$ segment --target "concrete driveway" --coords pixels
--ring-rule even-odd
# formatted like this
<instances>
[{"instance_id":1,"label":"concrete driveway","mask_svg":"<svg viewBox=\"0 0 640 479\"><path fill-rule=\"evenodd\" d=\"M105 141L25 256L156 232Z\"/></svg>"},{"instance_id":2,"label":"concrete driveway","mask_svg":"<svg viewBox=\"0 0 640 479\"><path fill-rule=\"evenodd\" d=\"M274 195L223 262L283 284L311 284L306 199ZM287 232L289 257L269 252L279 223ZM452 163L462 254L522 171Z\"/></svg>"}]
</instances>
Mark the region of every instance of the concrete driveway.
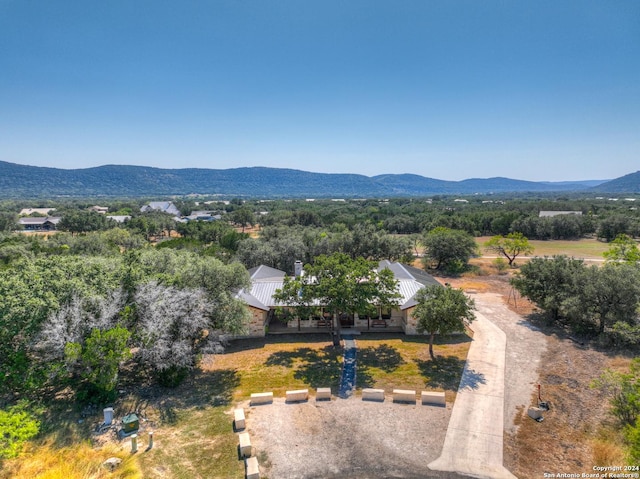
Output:
<instances>
[{"instance_id":1,"label":"concrete driveway","mask_svg":"<svg viewBox=\"0 0 640 479\"><path fill-rule=\"evenodd\" d=\"M476 477L516 479L503 465L504 401L504 392L506 337L505 333L491 322L480 312L476 312L476 319L471 325L474 335L446 434L443 448L440 457L427 465L431 470L455 472Z\"/></svg>"}]
</instances>

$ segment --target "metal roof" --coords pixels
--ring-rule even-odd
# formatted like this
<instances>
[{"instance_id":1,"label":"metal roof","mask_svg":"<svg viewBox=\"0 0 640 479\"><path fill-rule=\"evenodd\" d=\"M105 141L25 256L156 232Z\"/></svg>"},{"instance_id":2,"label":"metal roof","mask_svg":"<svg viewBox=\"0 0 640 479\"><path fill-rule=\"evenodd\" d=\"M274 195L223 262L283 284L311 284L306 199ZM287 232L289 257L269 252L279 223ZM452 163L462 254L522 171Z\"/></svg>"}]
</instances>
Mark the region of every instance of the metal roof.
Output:
<instances>
[{"instance_id":1,"label":"metal roof","mask_svg":"<svg viewBox=\"0 0 640 479\"><path fill-rule=\"evenodd\" d=\"M238 293L238 297L242 299L249 305L259 309L268 310L273 307L286 306L282 303L277 302L272 298L276 290L283 288L285 272L266 266L262 265L249 270L252 283L251 287ZM438 281L426 272L404 264L384 260L379 263L378 272L388 267L393 273L395 278L398 282L398 291L401 296L400 301L400 309L405 310L418 304L414 298L417 292L425 286L434 285L441 285Z\"/></svg>"},{"instance_id":2,"label":"metal roof","mask_svg":"<svg viewBox=\"0 0 640 479\"><path fill-rule=\"evenodd\" d=\"M62 217L24 217L19 219L19 223L25 225L39 225L44 224L48 222L54 224L54 225L59 223Z\"/></svg>"},{"instance_id":3,"label":"metal roof","mask_svg":"<svg viewBox=\"0 0 640 479\"><path fill-rule=\"evenodd\" d=\"M265 265L261 265L254 268L249 269L250 278L253 280L267 280L271 279L283 281L283 279L286 275L285 272Z\"/></svg>"}]
</instances>

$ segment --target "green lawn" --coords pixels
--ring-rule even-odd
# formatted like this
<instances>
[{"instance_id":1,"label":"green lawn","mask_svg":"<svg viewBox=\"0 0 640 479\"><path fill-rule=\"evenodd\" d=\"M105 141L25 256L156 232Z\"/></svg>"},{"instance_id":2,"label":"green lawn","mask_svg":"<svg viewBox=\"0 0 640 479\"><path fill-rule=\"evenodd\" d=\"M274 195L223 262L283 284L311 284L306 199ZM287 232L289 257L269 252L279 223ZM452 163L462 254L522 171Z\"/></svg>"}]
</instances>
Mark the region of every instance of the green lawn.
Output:
<instances>
[{"instance_id":1,"label":"green lawn","mask_svg":"<svg viewBox=\"0 0 640 479\"><path fill-rule=\"evenodd\" d=\"M272 336L265 340L243 340L231 345L225 354L214 356L212 364L206 367L212 371L231 370L236 372L240 384L235 388L233 396L236 401L248 400L251 393L272 391L276 397L284 397L286 390L306 388L331 387L335 395L339 385L342 364L341 349L334 349L326 335L311 334L307 335L294 335ZM437 358L435 362L430 360L428 353L428 338L421 336L407 336L400 334L370 333L355 337L358 351L356 382L359 389L367 387L382 388L390 392L395 388L429 389L445 391L450 402L454 399L470 343L468 336L456 336L436 341L434 348Z\"/></svg>"}]
</instances>

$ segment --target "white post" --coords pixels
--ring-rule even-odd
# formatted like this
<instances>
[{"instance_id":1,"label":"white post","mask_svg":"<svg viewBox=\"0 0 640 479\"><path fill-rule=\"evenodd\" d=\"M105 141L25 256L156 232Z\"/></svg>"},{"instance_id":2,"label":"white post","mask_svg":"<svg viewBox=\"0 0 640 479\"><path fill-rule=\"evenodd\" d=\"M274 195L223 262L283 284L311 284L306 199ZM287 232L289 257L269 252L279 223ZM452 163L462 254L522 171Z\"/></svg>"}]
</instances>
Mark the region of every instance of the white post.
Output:
<instances>
[{"instance_id":1,"label":"white post","mask_svg":"<svg viewBox=\"0 0 640 479\"><path fill-rule=\"evenodd\" d=\"M111 425L113 418L113 408L105 408L104 410L103 408L104 420L104 424L107 425Z\"/></svg>"},{"instance_id":2,"label":"white post","mask_svg":"<svg viewBox=\"0 0 640 479\"><path fill-rule=\"evenodd\" d=\"M153 431L150 431L148 434L149 438L149 442L148 447L149 450L152 449L153 445Z\"/></svg>"},{"instance_id":3,"label":"white post","mask_svg":"<svg viewBox=\"0 0 640 479\"><path fill-rule=\"evenodd\" d=\"M131 437L131 453L136 453L137 451L137 434L133 434Z\"/></svg>"}]
</instances>

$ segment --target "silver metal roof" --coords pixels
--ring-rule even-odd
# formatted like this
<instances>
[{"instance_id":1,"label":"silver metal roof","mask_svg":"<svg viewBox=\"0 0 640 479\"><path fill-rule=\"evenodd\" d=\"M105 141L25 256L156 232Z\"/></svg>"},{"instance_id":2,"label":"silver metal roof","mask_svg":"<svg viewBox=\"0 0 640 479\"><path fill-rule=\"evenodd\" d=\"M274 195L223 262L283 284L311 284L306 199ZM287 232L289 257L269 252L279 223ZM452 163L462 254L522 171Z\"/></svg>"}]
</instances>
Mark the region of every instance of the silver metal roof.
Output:
<instances>
[{"instance_id":1,"label":"silver metal roof","mask_svg":"<svg viewBox=\"0 0 640 479\"><path fill-rule=\"evenodd\" d=\"M274 307L285 306L283 303L277 302L272 298L276 290L283 288L285 272L266 266L262 265L249 270L252 283L251 288L238 292L238 297L242 299L249 305L264 310L268 310ZM388 268L393 272L398 284L398 291L401 296L400 301L400 309L404 310L417 304L414 298L417 292L424 287L433 284L441 284L427 273L414 267L395 262L384 260L379 263L378 271Z\"/></svg>"}]
</instances>

